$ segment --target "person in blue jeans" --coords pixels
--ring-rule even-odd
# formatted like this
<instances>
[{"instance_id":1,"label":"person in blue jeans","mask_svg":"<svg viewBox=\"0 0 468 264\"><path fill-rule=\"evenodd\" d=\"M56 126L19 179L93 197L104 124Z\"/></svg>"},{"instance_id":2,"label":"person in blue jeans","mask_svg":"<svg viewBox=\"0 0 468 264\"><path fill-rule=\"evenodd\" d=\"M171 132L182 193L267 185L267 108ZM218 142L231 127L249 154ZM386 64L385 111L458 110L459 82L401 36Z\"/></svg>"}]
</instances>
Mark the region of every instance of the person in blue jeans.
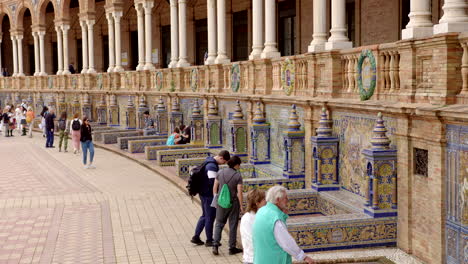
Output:
<instances>
[{"instance_id":1,"label":"person in blue jeans","mask_svg":"<svg viewBox=\"0 0 468 264\"><path fill-rule=\"evenodd\" d=\"M54 110L55 109L50 109L45 115L44 113L45 118L45 122L46 140L46 148L54 148L53 144L54 142L54 131L55 127L54 125L54 121L56 117Z\"/></svg>"},{"instance_id":2,"label":"person in blue jeans","mask_svg":"<svg viewBox=\"0 0 468 264\"><path fill-rule=\"evenodd\" d=\"M84 116L83 121L83 122L81 126L81 134L80 139L82 148L83 156L83 160L84 168L87 169L93 169L96 167L93 165L94 151L94 146L92 140L92 131L90 123L88 118ZM90 161L88 166L87 162L87 154L88 150L90 155Z\"/></svg>"},{"instance_id":3,"label":"person in blue jeans","mask_svg":"<svg viewBox=\"0 0 468 264\"><path fill-rule=\"evenodd\" d=\"M230 158L230 153L225 150L221 150L219 154L214 157L210 157L206 158L206 164L204 168L203 175L201 183L201 188L199 194L201 202L202 214L197 223L194 236L192 237L191 242L197 245L201 245L205 244L206 247L213 247L213 227L216 215L216 208L211 206L213 199L213 189L216 176L219 169L219 165L225 164ZM205 230L206 238L206 242L204 242L199 238L204 228Z\"/></svg>"}]
</instances>

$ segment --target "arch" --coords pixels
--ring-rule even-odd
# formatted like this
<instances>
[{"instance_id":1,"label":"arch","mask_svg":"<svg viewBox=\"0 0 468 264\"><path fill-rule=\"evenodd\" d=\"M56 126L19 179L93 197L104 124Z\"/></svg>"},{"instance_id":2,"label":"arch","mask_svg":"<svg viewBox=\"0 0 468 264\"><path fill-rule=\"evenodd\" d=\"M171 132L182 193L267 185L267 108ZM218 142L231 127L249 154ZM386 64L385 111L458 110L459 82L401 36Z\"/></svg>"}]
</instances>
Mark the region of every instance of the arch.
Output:
<instances>
[{"instance_id":1,"label":"arch","mask_svg":"<svg viewBox=\"0 0 468 264\"><path fill-rule=\"evenodd\" d=\"M12 18L15 16L11 13L11 12L9 8L4 5L0 10L0 29L2 26L3 20L5 16L6 15L10 23L10 27L14 22Z\"/></svg>"},{"instance_id":2,"label":"arch","mask_svg":"<svg viewBox=\"0 0 468 264\"><path fill-rule=\"evenodd\" d=\"M41 0L41 2L39 4L38 20L38 24L41 26L46 26L46 9L49 3L51 3L54 10L54 17L56 20L60 17L58 13L58 7L57 7L55 2L51 0Z\"/></svg>"},{"instance_id":3,"label":"arch","mask_svg":"<svg viewBox=\"0 0 468 264\"><path fill-rule=\"evenodd\" d=\"M23 25L24 21L24 16L26 12L26 10L29 10L30 15L31 13L32 26L36 25L37 23L36 18L37 20L37 17L34 11L34 9L29 2L24 2L24 4L19 7L18 6L16 20L16 29L18 30L22 30L24 29Z\"/></svg>"}]
</instances>

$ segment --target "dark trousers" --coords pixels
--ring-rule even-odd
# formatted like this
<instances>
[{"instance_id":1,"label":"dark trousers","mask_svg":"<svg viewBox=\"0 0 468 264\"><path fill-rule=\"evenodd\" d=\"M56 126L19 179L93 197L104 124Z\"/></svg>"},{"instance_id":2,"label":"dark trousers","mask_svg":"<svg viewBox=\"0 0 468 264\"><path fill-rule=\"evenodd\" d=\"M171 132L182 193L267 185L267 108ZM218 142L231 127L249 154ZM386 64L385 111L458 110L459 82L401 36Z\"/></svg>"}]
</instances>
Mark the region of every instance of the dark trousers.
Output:
<instances>
[{"instance_id":1,"label":"dark trousers","mask_svg":"<svg viewBox=\"0 0 468 264\"><path fill-rule=\"evenodd\" d=\"M202 216L200 217L196 226L195 233L195 237L199 237L203 230L204 229L205 229L206 237L206 241L209 242L213 241L213 226L216 214L216 208L212 207L211 208L212 199L213 201L213 196L202 196L200 195L202 210Z\"/></svg>"},{"instance_id":2,"label":"dark trousers","mask_svg":"<svg viewBox=\"0 0 468 264\"><path fill-rule=\"evenodd\" d=\"M54 142L54 135L53 131L49 130L47 130L46 133L46 147L52 147Z\"/></svg>"},{"instance_id":3,"label":"dark trousers","mask_svg":"<svg viewBox=\"0 0 468 264\"><path fill-rule=\"evenodd\" d=\"M237 231L240 212L240 207L238 199L233 199L231 208L223 208L218 206L216 213L216 221L214 231L214 244L218 246L221 240L222 230L229 219L229 248L235 248L236 246Z\"/></svg>"}]
</instances>

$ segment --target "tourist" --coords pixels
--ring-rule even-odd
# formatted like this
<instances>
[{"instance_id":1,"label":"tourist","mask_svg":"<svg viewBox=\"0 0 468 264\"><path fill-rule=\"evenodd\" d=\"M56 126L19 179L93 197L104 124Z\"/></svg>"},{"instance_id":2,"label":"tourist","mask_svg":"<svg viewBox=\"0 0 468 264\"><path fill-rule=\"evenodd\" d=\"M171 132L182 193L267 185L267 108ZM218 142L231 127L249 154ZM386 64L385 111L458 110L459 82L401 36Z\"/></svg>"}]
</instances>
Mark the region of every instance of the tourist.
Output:
<instances>
[{"instance_id":1,"label":"tourist","mask_svg":"<svg viewBox=\"0 0 468 264\"><path fill-rule=\"evenodd\" d=\"M171 146L171 145L175 145L176 143L176 141L180 140L180 132L179 128L176 127L173 132L168 138L166 142L166 145Z\"/></svg>"},{"instance_id":2,"label":"tourist","mask_svg":"<svg viewBox=\"0 0 468 264\"><path fill-rule=\"evenodd\" d=\"M258 189L254 189L248 192L247 197L246 213L242 217L240 225L240 231L243 249L244 251L243 256L243 260L244 264L253 264L254 255L252 235L252 230L256 214L258 210L266 204L265 195L265 191Z\"/></svg>"},{"instance_id":3,"label":"tourist","mask_svg":"<svg viewBox=\"0 0 468 264\"><path fill-rule=\"evenodd\" d=\"M216 221L214 231L214 242L212 251L214 255L218 255L218 248L220 244L223 229L227 221L229 220L229 254L232 255L243 252L241 251L243 250L236 247L238 222L240 214L243 213L242 205L243 201L242 186L242 176L239 170L242 160L237 156L232 156L227 163L229 168L224 168L219 171L215 179L213 190L214 197L216 197L226 183L227 188L228 187L231 198L231 205L228 209L218 205L216 211Z\"/></svg>"},{"instance_id":4,"label":"tourist","mask_svg":"<svg viewBox=\"0 0 468 264\"><path fill-rule=\"evenodd\" d=\"M3 112L2 117L2 126L4 134L5 137L9 137L9 131L10 119L9 110L10 110L9 106L6 106Z\"/></svg>"},{"instance_id":5,"label":"tourist","mask_svg":"<svg viewBox=\"0 0 468 264\"><path fill-rule=\"evenodd\" d=\"M230 155L228 151L222 149L219 154L214 157L207 157L205 161L206 163L203 173L199 195L201 202L202 214L197 223L194 236L192 237L191 242L197 245L201 245L205 244L208 248L213 246L213 226L216 214L216 208L211 206L213 199L213 191L214 183L217 173L219 169L219 165L223 165L230 159ZM205 229L206 239L206 244L200 238L200 234L202 233L203 229Z\"/></svg>"},{"instance_id":6,"label":"tourist","mask_svg":"<svg viewBox=\"0 0 468 264\"><path fill-rule=\"evenodd\" d=\"M54 124L56 116L55 113L54 109L50 109L48 113L45 116L46 137L46 148L56 148L53 146L54 140L54 136L55 126Z\"/></svg>"},{"instance_id":7,"label":"tourist","mask_svg":"<svg viewBox=\"0 0 468 264\"><path fill-rule=\"evenodd\" d=\"M12 104L9 108L8 114L9 118L9 129L8 131L10 136L13 136L13 132L16 127L17 124L15 116L13 112L13 106Z\"/></svg>"},{"instance_id":8,"label":"tourist","mask_svg":"<svg viewBox=\"0 0 468 264\"><path fill-rule=\"evenodd\" d=\"M21 131L23 126L22 121L23 123L23 118L25 123L25 118L23 109L24 108L20 105L19 104L15 110L15 117L17 124L17 129L18 135L21 135Z\"/></svg>"},{"instance_id":9,"label":"tourist","mask_svg":"<svg viewBox=\"0 0 468 264\"><path fill-rule=\"evenodd\" d=\"M185 127L185 125L180 125L184 127L182 128L180 128L181 134L181 139L180 144L189 144L190 142L191 132L191 130L190 126Z\"/></svg>"},{"instance_id":10,"label":"tourist","mask_svg":"<svg viewBox=\"0 0 468 264\"><path fill-rule=\"evenodd\" d=\"M151 117L149 113L149 111L145 111L144 114L144 121L145 125L143 130L144 136L154 135L156 132L156 130L154 125L154 121Z\"/></svg>"},{"instance_id":11,"label":"tourist","mask_svg":"<svg viewBox=\"0 0 468 264\"><path fill-rule=\"evenodd\" d=\"M44 106L43 109L40 114L41 118L41 122L39 126L40 128L41 130L42 128L43 133L43 137L46 137L46 130L45 119L48 113L48 107L46 106Z\"/></svg>"},{"instance_id":12,"label":"tourist","mask_svg":"<svg viewBox=\"0 0 468 264\"><path fill-rule=\"evenodd\" d=\"M309 264L314 262L311 258L305 255L304 251L298 247L294 239L289 233L286 226L286 222L288 209L288 202L287 191L285 187L279 185L275 185L268 190L266 197L267 204L258 210L255 219L253 227L254 264L288 264L292 263L291 255L298 260Z\"/></svg>"},{"instance_id":13,"label":"tourist","mask_svg":"<svg viewBox=\"0 0 468 264\"><path fill-rule=\"evenodd\" d=\"M35 114L31 106L30 107L29 105L28 110L26 113L26 120L28 128L28 135L31 139L32 135L32 131L34 126L34 122Z\"/></svg>"},{"instance_id":14,"label":"tourist","mask_svg":"<svg viewBox=\"0 0 468 264\"><path fill-rule=\"evenodd\" d=\"M81 127L81 139L80 137L81 144L83 151L83 160L84 168L87 169L93 169L96 167L93 165L94 153L94 146L92 140L92 131L91 127L90 122L87 117L83 117L83 123ZM87 165L87 153L89 149L90 157L89 161L90 159L89 165Z\"/></svg>"},{"instance_id":15,"label":"tourist","mask_svg":"<svg viewBox=\"0 0 468 264\"><path fill-rule=\"evenodd\" d=\"M75 74L76 72L75 67L74 69L74 64L72 63L70 63L69 67L69 71L71 74Z\"/></svg>"},{"instance_id":16,"label":"tourist","mask_svg":"<svg viewBox=\"0 0 468 264\"><path fill-rule=\"evenodd\" d=\"M74 150L74 154L75 154L80 151L80 146L81 130L82 122L79 118L79 114L77 113L75 113L70 123L70 132L72 140L72 142Z\"/></svg>"},{"instance_id":17,"label":"tourist","mask_svg":"<svg viewBox=\"0 0 468 264\"><path fill-rule=\"evenodd\" d=\"M21 129L22 133L21 136L26 136L26 129L27 125L26 114L27 113L26 104L22 104L21 107L22 115L21 113L20 121Z\"/></svg>"},{"instance_id":18,"label":"tourist","mask_svg":"<svg viewBox=\"0 0 468 264\"><path fill-rule=\"evenodd\" d=\"M68 132L67 117L67 113L63 111L58 121L58 125L57 130L59 133L59 152L61 152L62 144L63 141L64 148L64 152L67 152L68 140Z\"/></svg>"}]
</instances>

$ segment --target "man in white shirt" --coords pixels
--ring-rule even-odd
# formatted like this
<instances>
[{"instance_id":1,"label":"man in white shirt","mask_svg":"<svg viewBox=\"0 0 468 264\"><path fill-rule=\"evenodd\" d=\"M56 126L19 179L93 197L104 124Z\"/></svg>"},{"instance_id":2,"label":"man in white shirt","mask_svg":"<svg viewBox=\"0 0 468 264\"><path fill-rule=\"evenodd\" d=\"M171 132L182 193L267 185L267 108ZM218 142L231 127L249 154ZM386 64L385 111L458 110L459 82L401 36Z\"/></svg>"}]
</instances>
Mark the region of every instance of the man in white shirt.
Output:
<instances>
[{"instance_id":1,"label":"man in white shirt","mask_svg":"<svg viewBox=\"0 0 468 264\"><path fill-rule=\"evenodd\" d=\"M288 264L292 263L291 256L300 261L310 264L315 262L311 258L305 255L304 251L299 248L294 239L289 233L286 226L286 222L288 209L288 199L286 190L283 186L277 185L268 190L266 197L267 204L258 210L253 227L254 260L254 264ZM271 231L273 229L273 235Z\"/></svg>"}]
</instances>

